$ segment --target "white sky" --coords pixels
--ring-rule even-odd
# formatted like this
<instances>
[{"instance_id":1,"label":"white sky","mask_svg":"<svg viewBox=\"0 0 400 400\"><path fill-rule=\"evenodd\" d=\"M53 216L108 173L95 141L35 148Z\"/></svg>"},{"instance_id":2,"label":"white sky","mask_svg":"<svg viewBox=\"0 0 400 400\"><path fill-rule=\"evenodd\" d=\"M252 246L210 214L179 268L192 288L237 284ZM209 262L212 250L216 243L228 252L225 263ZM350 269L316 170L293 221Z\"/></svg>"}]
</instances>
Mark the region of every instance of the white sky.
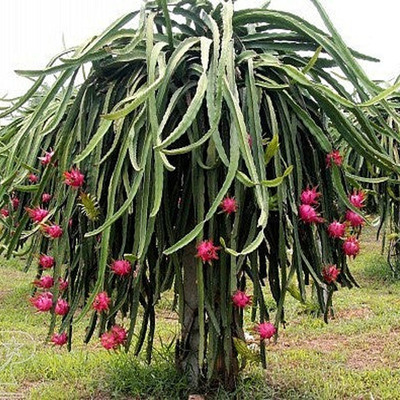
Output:
<instances>
[{"instance_id":1,"label":"white sky","mask_svg":"<svg viewBox=\"0 0 400 400\"><path fill-rule=\"evenodd\" d=\"M63 49L63 35L67 47L80 44L86 39L100 32L121 15L138 8L142 0L0 0L0 35L3 47L3 58L0 63L0 96L6 95L15 96L23 93L32 84L29 80L15 75L14 69L39 69L45 66L49 59ZM362 52L381 59L381 64L367 63L364 67L372 78L388 80L400 75L400 52L398 46L400 0L321 0L331 18L348 45ZM322 26L319 17L309 0L272 0L271 8L289 11L302 17L317 25ZM241 8L261 5L265 0L237 0L234 7Z\"/></svg>"}]
</instances>

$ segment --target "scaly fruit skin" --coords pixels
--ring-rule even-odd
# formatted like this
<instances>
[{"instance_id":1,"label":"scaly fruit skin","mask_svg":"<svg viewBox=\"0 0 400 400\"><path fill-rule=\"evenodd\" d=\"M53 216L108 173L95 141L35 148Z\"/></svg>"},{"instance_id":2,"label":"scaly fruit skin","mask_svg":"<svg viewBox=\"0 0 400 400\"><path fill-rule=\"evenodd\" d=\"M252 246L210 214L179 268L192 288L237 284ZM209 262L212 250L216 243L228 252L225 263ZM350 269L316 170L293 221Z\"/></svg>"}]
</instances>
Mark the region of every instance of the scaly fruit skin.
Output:
<instances>
[{"instance_id":1,"label":"scaly fruit skin","mask_svg":"<svg viewBox=\"0 0 400 400\"><path fill-rule=\"evenodd\" d=\"M49 275L45 275L47 276L43 276L39 279L37 279L32 283L37 287L43 289L50 289L54 284L54 278Z\"/></svg>"},{"instance_id":2,"label":"scaly fruit skin","mask_svg":"<svg viewBox=\"0 0 400 400\"><path fill-rule=\"evenodd\" d=\"M118 347L118 344L116 340L114 335L110 332L106 332L102 334L100 340L103 347L108 350L115 349Z\"/></svg>"},{"instance_id":3,"label":"scaly fruit skin","mask_svg":"<svg viewBox=\"0 0 400 400\"><path fill-rule=\"evenodd\" d=\"M46 166L50 164L54 155L54 151L51 150L50 152L46 151L43 157L38 157L38 158L43 166Z\"/></svg>"},{"instance_id":4,"label":"scaly fruit skin","mask_svg":"<svg viewBox=\"0 0 400 400\"><path fill-rule=\"evenodd\" d=\"M14 210L18 209L20 202L19 198L14 196L11 198L11 202Z\"/></svg>"},{"instance_id":5,"label":"scaly fruit skin","mask_svg":"<svg viewBox=\"0 0 400 400\"><path fill-rule=\"evenodd\" d=\"M29 182L33 184L37 183L39 180L38 176L32 173L33 174L29 174L28 177Z\"/></svg>"},{"instance_id":6,"label":"scaly fruit skin","mask_svg":"<svg viewBox=\"0 0 400 400\"><path fill-rule=\"evenodd\" d=\"M299 207L299 216L302 221L308 224L321 223L325 220L317 213L317 212L313 207L307 204L301 204Z\"/></svg>"},{"instance_id":7,"label":"scaly fruit skin","mask_svg":"<svg viewBox=\"0 0 400 400\"><path fill-rule=\"evenodd\" d=\"M127 276L131 273L132 267L130 262L126 260L116 260L111 264L111 269L116 275L121 276Z\"/></svg>"},{"instance_id":8,"label":"scaly fruit skin","mask_svg":"<svg viewBox=\"0 0 400 400\"><path fill-rule=\"evenodd\" d=\"M346 225L337 221L333 221L328 227L327 229L328 233L329 236L333 238L341 238L345 235Z\"/></svg>"},{"instance_id":9,"label":"scaly fruit skin","mask_svg":"<svg viewBox=\"0 0 400 400\"><path fill-rule=\"evenodd\" d=\"M93 307L97 312L107 311L111 302L111 299L105 291L98 293L93 302Z\"/></svg>"},{"instance_id":10,"label":"scaly fruit skin","mask_svg":"<svg viewBox=\"0 0 400 400\"><path fill-rule=\"evenodd\" d=\"M213 260L218 260L219 258L217 252L217 251L221 248L214 245L212 240L204 240L198 244L196 257L200 258L203 262L204 263L209 263L211 264Z\"/></svg>"},{"instance_id":11,"label":"scaly fruit skin","mask_svg":"<svg viewBox=\"0 0 400 400\"><path fill-rule=\"evenodd\" d=\"M333 264L329 264L331 265L327 265L323 268L322 273L324 279L327 284L328 282L328 284L336 281L339 274L340 274L340 270L336 268L338 267L337 266Z\"/></svg>"},{"instance_id":12,"label":"scaly fruit skin","mask_svg":"<svg viewBox=\"0 0 400 400\"><path fill-rule=\"evenodd\" d=\"M67 289L69 284L68 281L63 279L64 278L59 277L58 279L59 285L59 290L62 291L66 290Z\"/></svg>"},{"instance_id":13,"label":"scaly fruit skin","mask_svg":"<svg viewBox=\"0 0 400 400\"><path fill-rule=\"evenodd\" d=\"M52 343L54 343L54 345L61 346L65 345L67 342L68 338L66 333L64 332L60 334L59 334L54 333L51 339Z\"/></svg>"},{"instance_id":14,"label":"scaly fruit skin","mask_svg":"<svg viewBox=\"0 0 400 400\"><path fill-rule=\"evenodd\" d=\"M311 190L308 186L301 194L300 199L302 204L311 205L319 203L317 201L318 199L321 195L321 193L317 192L317 187L313 187Z\"/></svg>"},{"instance_id":15,"label":"scaly fruit skin","mask_svg":"<svg viewBox=\"0 0 400 400\"><path fill-rule=\"evenodd\" d=\"M347 256L355 258L359 253L360 249L360 244L358 240L355 236L350 236L345 239L345 240L342 247L344 252Z\"/></svg>"},{"instance_id":16,"label":"scaly fruit skin","mask_svg":"<svg viewBox=\"0 0 400 400\"><path fill-rule=\"evenodd\" d=\"M222 210L224 213L229 215L236 212L238 207L235 199L230 197L226 197L221 203L220 208L221 206Z\"/></svg>"},{"instance_id":17,"label":"scaly fruit skin","mask_svg":"<svg viewBox=\"0 0 400 400\"><path fill-rule=\"evenodd\" d=\"M245 292L238 290L232 295L232 301L235 306L239 308L244 308L249 305L251 304L251 296L248 296Z\"/></svg>"},{"instance_id":18,"label":"scaly fruit skin","mask_svg":"<svg viewBox=\"0 0 400 400\"><path fill-rule=\"evenodd\" d=\"M51 310L53 302L53 297L52 293L48 292L44 292L30 299L31 304L40 312L46 312L50 310Z\"/></svg>"},{"instance_id":19,"label":"scaly fruit skin","mask_svg":"<svg viewBox=\"0 0 400 400\"><path fill-rule=\"evenodd\" d=\"M339 167L342 165L343 161L343 159L339 151L340 150L334 150L327 154L326 159L326 164L327 168L331 167L334 165L335 165Z\"/></svg>"},{"instance_id":20,"label":"scaly fruit skin","mask_svg":"<svg viewBox=\"0 0 400 400\"><path fill-rule=\"evenodd\" d=\"M115 325L111 328L111 332L117 340L118 344L124 344L127 338L127 332L124 328L119 325Z\"/></svg>"},{"instance_id":21,"label":"scaly fruit skin","mask_svg":"<svg viewBox=\"0 0 400 400\"><path fill-rule=\"evenodd\" d=\"M69 310L69 305L67 301L63 299L58 299L56 305L55 310L55 314L63 316L67 314Z\"/></svg>"},{"instance_id":22,"label":"scaly fruit skin","mask_svg":"<svg viewBox=\"0 0 400 400\"><path fill-rule=\"evenodd\" d=\"M259 333L261 340L269 339L271 338L275 335L277 331L275 327L272 323L268 322L263 322L265 323L258 324L257 328L257 332Z\"/></svg>"},{"instance_id":23,"label":"scaly fruit skin","mask_svg":"<svg viewBox=\"0 0 400 400\"><path fill-rule=\"evenodd\" d=\"M26 208L27 211L29 216L34 223L39 223L43 221L43 219L47 217L49 213L49 211L45 209L38 207L34 207L36 208Z\"/></svg>"},{"instance_id":24,"label":"scaly fruit skin","mask_svg":"<svg viewBox=\"0 0 400 400\"><path fill-rule=\"evenodd\" d=\"M127 333L125 329L118 325L114 325L111 329L110 331L103 333L100 339L102 347L103 346L106 350L116 349L127 340Z\"/></svg>"},{"instance_id":25,"label":"scaly fruit skin","mask_svg":"<svg viewBox=\"0 0 400 400\"><path fill-rule=\"evenodd\" d=\"M352 227L356 227L361 226L364 224L364 219L360 215L353 211L349 210L346 213L346 220Z\"/></svg>"},{"instance_id":26,"label":"scaly fruit skin","mask_svg":"<svg viewBox=\"0 0 400 400\"><path fill-rule=\"evenodd\" d=\"M39 265L44 269L49 269L53 267L55 263L55 259L51 256L42 254L39 258Z\"/></svg>"},{"instance_id":27,"label":"scaly fruit skin","mask_svg":"<svg viewBox=\"0 0 400 400\"><path fill-rule=\"evenodd\" d=\"M77 188L81 187L84 183L85 176L81 173L79 169L75 169L73 167L70 171L66 171L63 173L64 179L64 183L69 186L73 188Z\"/></svg>"},{"instance_id":28,"label":"scaly fruit skin","mask_svg":"<svg viewBox=\"0 0 400 400\"><path fill-rule=\"evenodd\" d=\"M352 194L350 195L349 196L349 200L352 204L353 206L357 208L361 208L365 206L364 202L366 198L366 195L364 191L362 190L354 190Z\"/></svg>"},{"instance_id":29,"label":"scaly fruit skin","mask_svg":"<svg viewBox=\"0 0 400 400\"><path fill-rule=\"evenodd\" d=\"M51 202L49 201L52 199L52 195L48 193L43 193L42 196L42 202L45 203Z\"/></svg>"},{"instance_id":30,"label":"scaly fruit skin","mask_svg":"<svg viewBox=\"0 0 400 400\"><path fill-rule=\"evenodd\" d=\"M52 239L55 239L60 237L63 235L63 231L61 227L59 225L53 224L51 225L46 225L42 227L43 232L47 235Z\"/></svg>"}]
</instances>

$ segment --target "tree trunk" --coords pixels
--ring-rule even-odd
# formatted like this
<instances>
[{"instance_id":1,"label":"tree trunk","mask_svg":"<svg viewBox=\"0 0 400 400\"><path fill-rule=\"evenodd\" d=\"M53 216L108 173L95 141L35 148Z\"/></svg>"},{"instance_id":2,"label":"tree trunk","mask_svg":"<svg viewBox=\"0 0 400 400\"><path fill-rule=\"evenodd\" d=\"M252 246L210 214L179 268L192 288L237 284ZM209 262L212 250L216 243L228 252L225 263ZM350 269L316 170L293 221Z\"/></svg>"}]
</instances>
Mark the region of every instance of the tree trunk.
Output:
<instances>
[{"instance_id":1,"label":"tree trunk","mask_svg":"<svg viewBox=\"0 0 400 400\"><path fill-rule=\"evenodd\" d=\"M197 284L196 267L197 261L195 257L196 249L194 244L186 246L183 252L182 262L183 266L183 286L184 312L182 317L181 334L181 338L177 341L176 354L176 362L179 370L187 374L190 386L194 388L198 388L201 380L201 373L198 360L200 337L198 319L198 301Z\"/></svg>"},{"instance_id":2,"label":"tree trunk","mask_svg":"<svg viewBox=\"0 0 400 400\"><path fill-rule=\"evenodd\" d=\"M199 364L199 346L200 342L199 319L199 304L198 293L196 249L194 244L188 246L184 249L182 258L183 272L183 314L181 321L181 331L180 338L177 342L176 351L176 360L177 368L183 373L187 374L190 387L196 389L201 387L205 373ZM221 333L213 339L218 342L217 348L213 349L218 353L214 361L212 377L208 383L212 386L223 385L227 391L235 391L239 366L236 350L233 341L233 335L244 340L244 335L243 331L240 327L238 316L231 315L226 326L221 326ZM218 313L222 312L220 304L215 304L215 311L218 319ZM226 302L223 310L229 310L229 306Z\"/></svg>"}]
</instances>

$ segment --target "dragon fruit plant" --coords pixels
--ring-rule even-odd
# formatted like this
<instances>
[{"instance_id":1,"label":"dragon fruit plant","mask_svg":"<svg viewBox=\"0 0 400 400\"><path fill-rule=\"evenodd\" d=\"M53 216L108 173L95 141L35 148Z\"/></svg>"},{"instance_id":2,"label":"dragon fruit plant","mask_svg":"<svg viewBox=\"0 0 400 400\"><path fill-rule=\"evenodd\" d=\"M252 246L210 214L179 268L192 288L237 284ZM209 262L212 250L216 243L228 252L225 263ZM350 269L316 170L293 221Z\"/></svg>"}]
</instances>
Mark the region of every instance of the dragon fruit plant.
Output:
<instances>
[{"instance_id":1,"label":"dragon fruit plant","mask_svg":"<svg viewBox=\"0 0 400 400\"><path fill-rule=\"evenodd\" d=\"M400 275L400 192L398 171L390 171L380 168L361 156L352 147L347 147L341 138L337 138L337 143L341 145L343 153L347 160L348 167L346 172L347 180L351 182L355 188L352 197L356 203L365 208L368 212L377 216L378 233L377 237L382 238L382 253L387 253L387 260L394 276L398 279ZM368 119L373 123L383 118L388 122L383 127L382 131L377 134L376 140L390 157L398 163L400 159L398 142L400 138L399 101L399 94L397 94L388 101L377 104L378 113L368 112ZM359 125L359 121L353 120L354 125ZM362 186L365 193L358 191ZM368 192L368 202L364 194Z\"/></svg>"},{"instance_id":2,"label":"dragon fruit plant","mask_svg":"<svg viewBox=\"0 0 400 400\"><path fill-rule=\"evenodd\" d=\"M265 8L235 11L230 0L215 7L207 0L169 4L165 0L145 3L141 10L124 16L84 45L61 52L41 71L18 71L35 82L30 90L0 114L7 118L0 130L0 251L8 257L24 254L28 265L38 269L31 309L50 314L49 340L55 345L71 347L72 325L89 314L86 340L95 339L109 351L133 347L136 355L145 347L146 359L151 361L156 322L156 304L164 292L173 290L182 333L176 343L176 365L187 373L193 387L204 381L219 382L233 390L238 375L246 331L253 331L260 345L259 357L265 367L265 350L284 319L286 289L296 281L303 300L307 297L306 284L313 282L321 311L327 319L333 293L339 285L350 287L356 284L345 259L359 254L364 196L359 190L352 192L346 172L347 162L336 145L339 138L371 164L383 170L398 174L399 168L376 139L377 132L387 131L383 118L372 124L368 117L395 89L383 89L367 78L356 59L370 59L346 46L317 0L312 0L326 25L327 33L294 15ZM333 67L348 79L348 91L332 71ZM277 307L272 314L265 300L272 295Z\"/></svg>"}]
</instances>

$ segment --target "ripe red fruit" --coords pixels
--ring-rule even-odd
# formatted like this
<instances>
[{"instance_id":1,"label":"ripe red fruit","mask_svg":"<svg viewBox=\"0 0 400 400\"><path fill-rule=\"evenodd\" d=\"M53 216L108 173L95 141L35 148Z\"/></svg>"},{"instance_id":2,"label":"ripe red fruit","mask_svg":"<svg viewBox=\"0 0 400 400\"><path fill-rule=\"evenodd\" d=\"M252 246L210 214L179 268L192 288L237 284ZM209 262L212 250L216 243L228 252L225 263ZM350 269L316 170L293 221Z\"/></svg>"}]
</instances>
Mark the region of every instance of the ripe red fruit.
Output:
<instances>
[{"instance_id":1,"label":"ripe red fruit","mask_svg":"<svg viewBox=\"0 0 400 400\"><path fill-rule=\"evenodd\" d=\"M235 306L239 308L245 308L247 305L251 304L251 296L248 296L245 292L238 290L232 295L232 301Z\"/></svg>"},{"instance_id":2,"label":"ripe red fruit","mask_svg":"<svg viewBox=\"0 0 400 400\"><path fill-rule=\"evenodd\" d=\"M361 226L364 224L364 220L363 217L353 211L349 210L346 213L346 219L350 224L353 227Z\"/></svg>"},{"instance_id":3,"label":"ripe red fruit","mask_svg":"<svg viewBox=\"0 0 400 400\"><path fill-rule=\"evenodd\" d=\"M63 333L59 334L54 333L51 339L51 340L54 344L58 346L62 346L66 344L68 339L67 335L64 331Z\"/></svg>"},{"instance_id":4,"label":"ripe red fruit","mask_svg":"<svg viewBox=\"0 0 400 400\"><path fill-rule=\"evenodd\" d=\"M108 350L114 349L114 350L118 348L119 346L125 342L127 338L127 334L126 330L122 327L118 325L114 325L109 332L107 332L103 333L100 339L101 341L102 346Z\"/></svg>"},{"instance_id":5,"label":"ripe red fruit","mask_svg":"<svg viewBox=\"0 0 400 400\"><path fill-rule=\"evenodd\" d=\"M14 195L11 199L11 202L14 210L15 210L19 207L20 201L18 197L14 197Z\"/></svg>"},{"instance_id":6,"label":"ripe red fruit","mask_svg":"<svg viewBox=\"0 0 400 400\"><path fill-rule=\"evenodd\" d=\"M98 293L93 302L93 307L96 311L100 312L108 310L111 302L111 299L105 291Z\"/></svg>"},{"instance_id":7,"label":"ripe red fruit","mask_svg":"<svg viewBox=\"0 0 400 400\"><path fill-rule=\"evenodd\" d=\"M47 269L51 268L54 266L55 260L52 256L44 255L40 255L39 260L39 264L42 268Z\"/></svg>"},{"instance_id":8,"label":"ripe red fruit","mask_svg":"<svg viewBox=\"0 0 400 400\"><path fill-rule=\"evenodd\" d=\"M129 261L125 260L116 260L112 263L111 268L111 270L117 275L122 276L126 276L130 274L132 269L131 264Z\"/></svg>"},{"instance_id":9,"label":"ripe red fruit","mask_svg":"<svg viewBox=\"0 0 400 400\"><path fill-rule=\"evenodd\" d=\"M317 204L317 200L321 195L321 193L317 192L317 187L315 187L311 189L308 186L306 189L302 191L300 198L302 204L313 205L313 204Z\"/></svg>"},{"instance_id":10,"label":"ripe red fruit","mask_svg":"<svg viewBox=\"0 0 400 400\"><path fill-rule=\"evenodd\" d=\"M52 199L52 195L48 193L43 193L42 196L42 202L45 203L51 202L49 201Z\"/></svg>"},{"instance_id":11,"label":"ripe red fruit","mask_svg":"<svg viewBox=\"0 0 400 400\"><path fill-rule=\"evenodd\" d=\"M32 173L28 175L28 179L30 183L34 184L38 182L39 180L38 176Z\"/></svg>"},{"instance_id":12,"label":"ripe red fruit","mask_svg":"<svg viewBox=\"0 0 400 400\"><path fill-rule=\"evenodd\" d=\"M45 166L51 163L53 155L54 155L54 151L50 150L52 151L48 152L46 151L43 157L38 157L38 158L41 162L41 164Z\"/></svg>"},{"instance_id":13,"label":"ripe red fruit","mask_svg":"<svg viewBox=\"0 0 400 400\"><path fill-rule=\"evenodd\" d=\"M63 316L67 314L69 310L69 305L67 301L63 299L58 299L56 304L55 311L54 309L55 314Z\"/></svg>"},{"instance_id":14,"label":"ripe red fruit","mask_svg":"<svg viewBox=\"0 0 400 400\"><path fill-rule=\"evenodd\" d=\"M34 207L36 208L26 208L30 218L31 218L33 222L38 223L48 216L49 212L48 210L38 207Z\"/></svg>"},{"instance_id":15,"label":"ripe red fruit","mask_svg":"<svg viewBox=\"0 0 400 400\"><path fill-rule=\"evenodd\" d=\"M342 247L344 252L347 256L353 256L354 258L359 254L360 248L360 244L358 240L355 236L350 236L345 239L345 240Z\"/></svg>"},{"instance_id":16,"label":"ripe red fruit","mask_svg":"<svg viewBox=\"0 0 400 400\"><path fill-rule=\"evenodd\" d=\"M84 183L85 176L81 173L79 169L74 169L73 167L70 171L66 171L63 173L64 179L64 183L69 186L76 188L81 187Z\"/></svg>"},{"instance_id":17,"label":"ripe red fruit","mask_svg":"<svg viewBox=\"0 0 400 400\"><path fill-rule=\"evenodd\" d=\"M126 341L127 337L127 332L124 328L119 325L114 325L111 329L111 333L114 335L115 339L118 344L122 344Z\"/></svg>"},{"instance_id":18,"label":"ripe red fruit","mask_svg":"<svg viewBox=\"0 0 400 400\"><path fill-rule=\"evenodd\" d=\"M328 229L328 235L333 238L340 238L344 236L345 234L346 225L337 221L335 221L330 224L329 225L327 231Z\"/></svg>"},{"instance_id":19,"label":"ripe red fruit","mask_svg":"<svg viewBox=\"0 0 400 400\"><path fill-rule=\"evenodd\" d=\"M62 236L63 232L62 228L58 225L54 224L50 225L44 225L42 228L43 232L47 235L52 239L54 239L58 238Z\"/></svg>"},{"instance_id":20,"label":"ripe red fruit","mask_svg":"<svg viewBox=\"0 0 400 400\"><path fill-rule=\"evenodd\" d=\"M31 304L40 312L45 312L49 311L52 307L53 301L53 297L52 293L48 292L44 292L30 299Z\"/></svg>"},{"instance_id":21,"label":"ripe red fruit","mask_svg":"<svg viewBox=\"0 0 400 400\"><path fill-rule=\"evenodd\" d=\"M331 283L336 281L339 274L340 274L340 270L338 269L337 269L336 265L332 264L328 265L327 265L323 268L322 273L324 279L327 283Z\"/></svg>"},{"instance_id":22,"label":"ripe red fruit","mask_svg":"<svg viewBox=\"0 0 400 400\"><path fill-rule=\"evenodd\" d=\"M8 209L7 208L3 208L1 209L0 210L0 214L2 217L7 218L9 215L10 214Z\"/></svg>"},{"instance_id":23,"label":"ripe red fruit","mask_svg":"<svg viewBox=\"0 0 400 400\"><path fill-rule=\"evenodd\" d=\"M47 276L43 276L39 279L37 279L32 283L37 287L43 289L50 289L54 284L54 278L49 275L45 275Z\"/></svg>"},{"instance_id":24,"label":"ripe red fruit","mask_svg":"<svg viewBox=\"0 0 400 400\"><path fill-rule=\"evenodd\" d=\"M365 206L364 202L366 198L366 195L364 191L362 190L354 190L352 194L350 195L349 196L349 200L353 205L353 206L357 208L361 208Z\"/></svg>"},{"instance_id":25,"label":"ripe red fruit","mask_svg":"<svg viewBox=\"0 0 400 400\"><path fill-rule=\"evenodd\" d=\"M62 291L63 291L68 288L68 281L63 279L64 278L59 277L58 279L59 285L59 290Z\"/></svg>"},{"instance_id":26,"label":"ripe red fruit","mask_svg":"<svg viewBox=\"0 0 400 400\"><path fill-rule=\"evenodd\" d=\"M109 350L113 349L117 349L119 345L114 335L110 332L106 332L102 334L100 338L101 344L105 349Z\"/></svg>"},{"instance_id":27,"label":"ripe red fruit","mask_svg":"<svg viewBox=\"0 0 400 400\"><path fill-rule=\"evenodd\" d=\"M343 159L339 151L338 150L334 150L327 154L326 159L326 166L329 167L333 166L334 164L340 167L342 165L343 161Z\"/></svg>"},{"instance_id":28,"label":"ripe red fruit","mask_svg":"<svg viewBox=\"0 0 400 400\"><path fill-rule=\"evenodd\" d=\"M220 206L221 207L223 212L229 215L229 214L234 213L236 212L238 207L235 199L230 197L225 197L221 203Z\"/></svg>"},{"instance_id":29,"label":"ripe red fruit","mask_svg":"<svg viewBox=\"0 0 400 400\"><path fill-rule=\"evenodd\" d=\"M323 222L324 220L317 212L313 207L307 204L301 204L299 207L299 216L301 220L308 224L319 223Z\"/></svg>"},{"instance_id":30,"label":"ripe red fruit","mask_svg":"<svg viewBox=\"0 0 400 400\"><path fill-rule=\"evenodd\" d=\"M275 335L277 331L276 330L275 326L271 323L269 322L265 322L260 324L257 326L257 332L259 333L260 337L262 340L269 339Z\"/></svg>"},{"instance_id":31,"label":"ripe red fruit","mask_svg":"<svg viewBox=\"0 0 400 400\"><path fill-rule=\"evenodd\" d=\"M218 260L218 256L217 251L221 248L214 245L212 240L205 240L200 243L197 247L197 252L196 257L200 257L203 262L207 262L211 264L212 260Z\"/></svg>"}]
</instances>

